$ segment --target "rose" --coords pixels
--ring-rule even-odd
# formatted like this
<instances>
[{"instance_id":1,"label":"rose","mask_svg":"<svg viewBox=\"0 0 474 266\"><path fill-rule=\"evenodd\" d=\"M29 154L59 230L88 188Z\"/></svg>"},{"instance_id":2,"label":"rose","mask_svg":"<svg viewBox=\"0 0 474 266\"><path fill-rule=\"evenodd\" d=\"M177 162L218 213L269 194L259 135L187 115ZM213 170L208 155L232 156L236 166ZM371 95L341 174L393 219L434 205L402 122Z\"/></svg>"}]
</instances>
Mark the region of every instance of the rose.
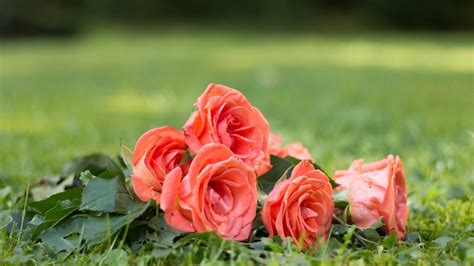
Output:
<instances>
[{"instance_id":1,"label":"rose","mask_svg":"<svg viewBox=\"0 0 474 266\"><path fill-rule=\"evenodd\" d=\"M287 155L284 151L282 147L281 140L281 135L270 132L269 137L269 153L276 156L283 158Z\"/></svg>"},{"instance_id":2,"label":"rose","mask_svg":"<svg viewBox=\"0 0 474 266\"><path fill-rule=\"evenodd\" d=\"M289 179L284 180L277 184L265 200L262 212L262 220L271 237L278 235L280 238L291 237L295 243L301 243L303 247L308 247L314 244L317 240L325 238L331 225L332 217L334 206L332 199L333 192L327 176L319 170L315 170L312 164L307 161L301 161L294 169Z\"/></svg>"},{"instance_id":3,"label":"rose","mask_svg":"<svg viewBox=\"0 0 474 266\"><path fill-rule=\"evenodd\" d=\"M225 239L247 240L251 231L252 222L256 214L257 200L256 177L252 168L235 156L229 148L222 144L207 144L201 148L192 162L186 176L182 177L181 169L177 168L167 177L163 185L160 208L165 212L165 219L169 225L179 230L190 232L201 232L214 230Z\"/></svg>"},{"instance_id":4,"label":"rose","mask_svg":"<svg viewBox=\"0 0 474 266\"><path fill-rule=\"evenodd\" d=\"M199 98L195 105L197 109L190 117L184 126L184 132L187 144L194 153L197 153L203 145L210 143L220 143L226 145L239 158L248 164L256 171L258 175L262 175L271 168L268 150L269 124L259 110L251 105L241 92L234 89L221 85L215 84L210 84L205 91Z\"/></svg>"},{"instance_id":5,"label":"rose","mask_svg":"<svg viewBox=\"0 0 474 266\"><path fill-rule=\"evenodd\" d=\"M162 191L162 186L167 174L177 167L186 173L190 163L189 161L182 163L182 161L185 156L187 149L183 133L176 129L169 126L165 126L160 128L156 128L148 131L141 136L137 142L134 151L132 160L133 172L131 179L132 186L139 199L146 202L152 199L160 203L160 195Z\"/></svg>"},{"instance_id":6,"label":"rose","mask_svg":"<svg viewBox=\"0 0 474 266\"><path fill-rule=\"evenodd\" d=\"M311 155L301 142L294 142L284 146L281 145L281 136L277 134L270 132L270 144L269 153L277 156L283 158L289 156L293 157L300 160L309 160L314 161Z\"/></svg>"},{"instance_id":7,"label":"rose","mask_svg":"<svg viewBox=\"0 0 474 266\"><path fill-rule=\"evenodd\" d=\"M387 233L396 235L399 240L404 240L406 232L406 224L408 216L407 197L403 164L398 156L389 155L384 159L376 162L366 163L362 160L355 160L351 165L348 170L336 171L334 176L335 182L341 185L341 189L347 188L349 192L349 200L351 220L362 229L367 228L376 223L380 215L384 224L383 228Z\"/></svg>"}]
</instances>

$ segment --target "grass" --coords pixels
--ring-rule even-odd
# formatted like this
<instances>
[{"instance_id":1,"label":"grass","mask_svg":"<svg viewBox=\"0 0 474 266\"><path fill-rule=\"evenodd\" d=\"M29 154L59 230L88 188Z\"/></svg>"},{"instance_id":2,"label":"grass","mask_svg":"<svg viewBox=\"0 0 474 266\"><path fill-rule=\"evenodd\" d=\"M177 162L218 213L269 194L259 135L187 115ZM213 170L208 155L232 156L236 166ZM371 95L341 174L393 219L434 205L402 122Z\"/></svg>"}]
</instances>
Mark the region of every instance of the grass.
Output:
<instances>
[{"instance_id":1,"label":"grass","mask_svg":"<svg viewBox=\"0 0 474 266\"><path fill-rule=\"evenodd\" d=\"M468 263L474 261L474 211L472 207L474 186L474 52L472 35L390 34L333 35L309 34L260 34L244 32L179 31L129 32L98 31L77 39L61 40L48 39L5 41L1 44L0 87L0 180L20 192L28 181L57 173L65 162L75 156L99 151L112 155L117 155L121 142L131 147L144 130L164 125L182 126L192 109L192 105L208 83L221 83L241 90L254 105L260 108L271 124L272 130L283 135L285 142L300 140L304 142L318 162L329 172L347 167L353 159L379 160L389 153L399 154L405 164L409 193L410 214L408 231L419 234L419 241L387 250L354 248L343 251L331 260L342 263L359 262L361 252L369 251L371 263L396 263L408 258L411 263ZM151 254L136 254L107 246L85 254L75 253L64 261L84 264L104 262L111 250L114 257L135 264L149 259ZM0 239L1 257L35 255L34 246L23 247L23 254L8 243L4 234ZM300 256L309 262L314 257L290 250L284 257L290 262ZM52 258L32 256L39 263L53 263ZM452 237L445 247L436 243L440 237ZM285 261L281 257L275 256L274 261Z\"/></svg>"}]
</instances>

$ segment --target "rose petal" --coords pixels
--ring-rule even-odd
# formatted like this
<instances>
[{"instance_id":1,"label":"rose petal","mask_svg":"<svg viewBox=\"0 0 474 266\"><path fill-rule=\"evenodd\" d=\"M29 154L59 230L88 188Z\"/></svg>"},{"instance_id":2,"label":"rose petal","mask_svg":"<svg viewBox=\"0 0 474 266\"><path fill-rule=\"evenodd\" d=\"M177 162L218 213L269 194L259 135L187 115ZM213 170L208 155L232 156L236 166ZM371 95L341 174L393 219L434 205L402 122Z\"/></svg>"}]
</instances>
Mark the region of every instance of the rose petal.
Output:
<instances>
[{"instance_id":1,"label":"rose petal","mask_svg":"<svg viewBox=\"0 0 474 266\"><path fill-rule=\"evenodd\" d=\"M309 162L305 160L303 160L296 166L295 167L292 172L291 177L296 177L300 176L305 175L306 172L310 171L315 170L314 166Z\"/></svg>"},{"instance_id":2,"label":"rose petal","mask_svg":"<svg viewBox=\"0 0 474 266\"><path fill-rule=\"evenodd\" d=\"M132 175L131 179L132 185L133 188L135 193L140 200L144 202L147 202L151 200L155 200L156 202L160 202L160 197L161 197L160 193L156 190L157 188L149 184L145 183L142 179Z\"/></svg>"}]
</instances>

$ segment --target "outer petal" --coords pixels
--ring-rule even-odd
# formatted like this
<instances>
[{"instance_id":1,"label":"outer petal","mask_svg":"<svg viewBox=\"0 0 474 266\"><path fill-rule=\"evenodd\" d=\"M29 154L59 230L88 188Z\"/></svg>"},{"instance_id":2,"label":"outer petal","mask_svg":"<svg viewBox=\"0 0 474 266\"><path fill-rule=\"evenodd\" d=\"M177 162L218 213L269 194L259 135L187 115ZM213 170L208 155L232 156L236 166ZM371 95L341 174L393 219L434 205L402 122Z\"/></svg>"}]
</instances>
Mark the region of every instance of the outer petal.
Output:
<instances>
[{"instance_id":1,"label":"outer petal","mask_svg":"<svg viewBox=\"0 0 474 266\"><path fill-rule=\"evenodd\" d=\"M200 151L193 160L190 167L190 177L197 176L202 169L208 165L221 161L225 160L233 156L232 152L229 148L224 145L215 143L211 143L203 146Z\"/></svg>"},{"instance_id":2,"label":"outer petal","mask_svg":"<svg viewBox=\"0 0 474 266\"><path fill-rule=\"evenodd\" d=\"M149 144L148 142L150 138L158 136L161 138L171 137L184 142L184 136L182 132L172 127L168 126L162 126L164 127L156 128L152 129L144 133L138 140L135 146L132 162L133 165L136 165L140 159L144 154L146 149Z\"/></svg>"},{"instance_id":3,"label":"outer petal","mask_svg":"<svg viewBox=\"0 0 474 266\"><path fill-rule=\"evenodd\" d=\"M289 156L293 157L300 160L313 160L312 156L311 155L307 149L305 148L301 142L294 142L285 146L284 149L288 155Z\"/></svg>"},{"instance_id":4,"label":"outer petal","mask_svg":"<svg viewBox=\"0 0 474 266\"><path fill-rule=\"evenodd\" d=\"M272 165L266 160L262 160L256 170L255 170L257 175L260 176L261 176L268 172L272 167Z\"/></svg>"},{"instance_id":5,"label":"outer petal","mask_svg":"<svg viewBox=\"0 0 474 266\"><path fill-rule=\"evenodd\" d=\"M140 200L144 202L147 202L151 200L156 200L154 201L159 202L161 196L159 192L152 186L142 181L143 180L139 177L132 175L131 179L132 185L133 188L135 193Z\"/></svg>"},{"instance_id":6,"label":"outer petal","mask_svg":"<svg viewBox=\"0 0 474 266\"><path fill-rule=\"evenodd\" d=\"M182 172L180 168L176 168L170 172L167 176L163 184L163 192L161 196L161 200L160 207L163 211L171 210L171 209L175 208L177 196L178 196L178 191L181 183L182 173Z\"/></svg>"},{"instance_id":7,"label":"outer petal","mask_svg":"<svg viewBox=\"0 0 474 266\"><path fill-rule=\"evenodd\" d=\"M133 151L132 164L136 165L143 156L147 147L148 142L151 137L155 135L156 135L157 128L148 131L143 134L138 140L135 146L134 153Z\"/></svg>"},{"instance_id":8,"label":"outer petal","mask_svg":"<svg viewBox=\"0 0 474 266\"><path fill-rule=\"evenodd\" d=\"M363 160L360 159L358 160L353 161L348 170L336 170L334 175L333 176L334 181L338 184L343 188L349 188L351 183L356 177L359 173L360 166L363 164Z\"/></svg>"},{"instance_id":9,"label":"outer petal","mask_svg":"<svg viewBox=\"0 0 474 266\"><path fill-rule=\"evenodd\" d=\"M179 204L178 193L182 176L181 168L176 168L168 174L163 184L163 192L161 196L161 200L160 207L165 213L165 219L168 224L178 230L186 232L194 232L195 230L192 222L185 218L182 214L179 209Z\"/></svg>"},{"instance_id":10,"label":"outer petal","mask_svg":"<svg viewBox=\"0 0 474 266\"><path fill-rule=\"evenodd\" d=\"M356 223L359 228L364 229L365 229L371 226L377 222L379 217L378 212L372 209L369 209L368 207L361 203L353 203L350 208L351 218L354 223Z\"/></svg>"},{"instance_id":11,"label":"outer petal","mask_svg":"<svg viewBox=\"0 0 474 266\"><path fill-rule=\"evenodd\" d=\"M309 162L305 160L303 160L296 165L292 172L291 177L292 178L304 175L308 172L310 171L314 171L315 169L313 165Z\"/></svg>"},{"instance_id":12,"label":"outer petal","mask_svg":"<svg viewBox=\"0 0 474 266\"><path fill-rule=\"evenodd\" d=\"M259 161L252 163L257 165L256 170L257 168L257 175L262 175L271 169L269 149L269 138L270 136L269 123L257 107L253 107L254 112L256 121L256 124L260 126L259 128L261 131L262 145L261 150L263 157L256 159Z\"/></svg>"},{"instance_id":13,"label":"outer petal","mask_svg":"<svg viewBox=\"0 0 474 266\"><path fill-rule=\"evenodd\" d=\"M218 84L210 83L207 87L203 94L200 96L198 100L198 104L203 102L207 99L217 96L223 96L229 93L237 92L237 91L231 88L224 85Z\"/></svg>"},{"instance_id":14,"label":"outer petal","mask_svg":"<svg viewBox=\"0 0 474 266\"><path fill-rule=\"evenodd\" d=\"M385 199L382 205L382 211L385 217L384 221L388 231L392 234L396 234L399 239L404 240L406 233L406 225L408 214L405 180L403 166L399 158L393 159L392 155L392 162L393 164L391 168L390 180Z\"/></svg>"},{"instance_id":15,"label":"outer petal","mask_svg":"<svg viewBox=\"0 0 474 266\"><path fill-rule=\"evenodd\" d=\"M269 153L280 157L286 157L284 156L279 155L282 151L281 136L272 132L270 132L269 137Z\"/></svg>"},{"instance_id":16,"label":"outer petal","mask_svg":"<svg viewBox=\"0 0 474 266\"><path fill-rule=\"evenodd\" d=\"M198 152L202 145L201 141L199 140L197 136L200 135L203 130L204 125L198 112L196 111L191 114L191 115L188 119L183 127L183 130L185 137L186 142L189 147L194 153Z\"/></svg>"}]
</instances>

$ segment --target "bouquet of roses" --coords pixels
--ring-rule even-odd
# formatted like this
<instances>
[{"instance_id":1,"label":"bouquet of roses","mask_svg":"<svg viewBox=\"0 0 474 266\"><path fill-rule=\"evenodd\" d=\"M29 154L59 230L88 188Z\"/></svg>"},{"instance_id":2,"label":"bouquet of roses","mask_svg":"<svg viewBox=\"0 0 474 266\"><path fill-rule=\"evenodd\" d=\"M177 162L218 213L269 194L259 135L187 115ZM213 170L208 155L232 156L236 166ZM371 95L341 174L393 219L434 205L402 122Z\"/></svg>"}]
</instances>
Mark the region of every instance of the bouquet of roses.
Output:
<instances>
[{"instance_id":1,"label":"bouquet of roses","mask_svg":"<svg viewBox=\"0 0 474 266\"><path fill-rule=\"evenodd\" d=\"M279 135L272 133L264 115L237 90L222 85L210 84L196 102L195 109L181 130L166 126L149 130L139 138L133 152L123 146L119 165L105 155L96 154L77 158L68 163L58 177L42 180L31 188L28 195L34 199L23 212L12 213L7 219L7 233L14 236L16 231L22 239L40 240L52 254L70 254L75 248L91 247L113 237L116 241L121 232L133 249L142 246L148 241L156 242L168 252L177 246L176 241L187 241L183 234L195 232L214 232L222 238L253 243L267 237L291 238L295 245L304 248L316 248L330 237L337 238L349 232L355 233L359 245L381 240L383 235L393 243L405 239L408 214L404 169L400 158L389 155L380 161L367 163L356 159L347 170L336 171L332 179L322 170L302 143L296 142L283 146Z\"/></svg>"},{"instance_id":2,"label":"bouquet of roses","mask_svg":"<svg viewBox=\"0 0 474 266\"><path fill-rule=\"evenodd\" d=\"M347 170L336 171L332 181L314 162L311 154L299 141L282 147L280 136L271 132L269 124L261 112L249 103L243 94L236 90L222 85L210 84L195 105L196 109L191 115L181 130L166 126L153 129L142 135L136 144L132 159L133 171L131 179L133 189L141 201L155 200L164 213L166 222L172 227L183 232L195 232L214 231L223 238L244 241L249 239L256 216L260 214L268 236L291 237L295 243L308 247L327 237L334 215L345 211L335 207L334 197L336 192L339 200L345 201L351 218L345 220L357 225L361 229L366 229L377 223L380 217L383 225L380 229L403 240L406 232L405 228L408 215L407 198L403 165L400 159L391 155L378 162L366 163L362 160L355 160ZM282 161L293 162L285 165Z\"/></svg>"}]
</instances>

